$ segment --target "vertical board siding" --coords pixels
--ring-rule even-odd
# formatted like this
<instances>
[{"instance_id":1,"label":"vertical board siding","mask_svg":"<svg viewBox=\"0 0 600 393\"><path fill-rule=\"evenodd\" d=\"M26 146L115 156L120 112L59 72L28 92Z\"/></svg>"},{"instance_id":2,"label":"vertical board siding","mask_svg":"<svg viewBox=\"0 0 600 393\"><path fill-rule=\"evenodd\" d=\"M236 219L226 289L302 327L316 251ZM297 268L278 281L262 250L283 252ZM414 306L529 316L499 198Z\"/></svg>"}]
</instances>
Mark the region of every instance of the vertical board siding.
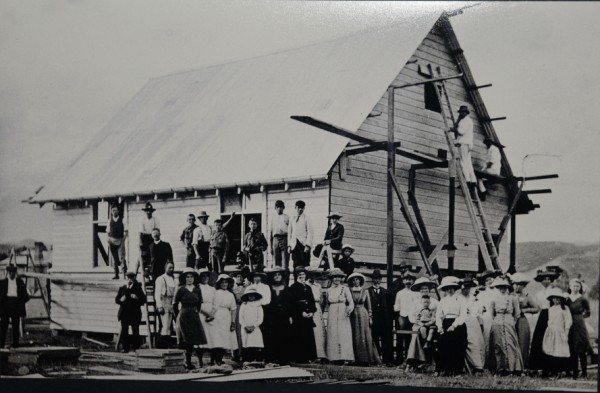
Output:
<instances>
[{"instance_id":1,"label":"vertical board siding","mask_svg":"<svg viewBox=\"0 0 600 393\"><path fill-rule=\"evenodd\" d=\"M205 210L210 217L208 223L212 223L214 219L220 216L218 203L218 199L213 196L211 197L180 200L150 201L156 210L153 214L158 218L161 228L161 239L169 243L172 246L175 265L175 270L179 271L185 269L186 250L183 244L180 240L180 236L184 228L188 225L187 220L188 213L198 215L201 210ZM128 256L131 266L134 266L139 256L139 237L141 221L145 214L142 210L145 205L145 201L138 203L127 203L127 218L129 227Z\"/></svg>"},{"instance_id":2,"label":"vertical board siding","mask_svg":"<svg viewBox=\"0 0 600 393\"><path fill-rule=\"evenodd\" d=\"M53 257L52 272L69 271L94 268L92 258L93 244L92 209L88 207L86 208L57 209L53 211Z\"/></svg>"},{"instance_id":3,"label":"vertical board siding","mask_svg":"<svg viewBox=\"0 0 600 393\"><path fill-rule=\"evenodd\" d=\"M345 241L356 245L355 261L386 264L386 152L380 151L352 156L350 169L346 171L345 179L341 181L339 163L332 169L331 194L331 210L340 211L344 216L341 222L346 228ZM444 135L444 124L441 114L424 109L424 85L395 90L395 138L405 148L436 156L439 149L449 150ZM431 169L416 171L415 193L432 245L437 245L448 228L448 169ZM418 66L426 67L430 62L433 68L440 66L442 75L451 75L459 72L448 50L443 37L431 31L410 59L418 62L406 65L392 83L398 85L410 83L425 78L418 74ZM461 190L456 189L455 238L456 251L455 268L461 270L478 270L478 248L475 235ZM409 227L401 213L399 203L394 195L394 242L394 264L406 261L422 264L419 252L407 252L408 247L416 245ZM504 185L496 184L488 186L488 196L483 206L492 233L497 233L499 225L510 204L509 196ZM373 110L382 113L381 116L366 119L359 129L357 134L379 140L385 140L387 136L388 98L385 92ZM476 169L483 166L486 153L483 127L472 110L470 116L474 123L474 139L473 164ZM473 108L462 79L446 81L449 96L454 113L463 103ZM396 174L404 196L408 201L409 168L418 162L397 156ZM505 270L508 266L509 252L508 242L505 237L500 247L500 264ZM438 253L438 261L443 269L447 266L446 251ZM412 208L409 213L415 219Z\"/></svg>"},{"instance_id":4,"label":"vertical board siding","mask_svg":"<svg viewBox=\"0 0 600 393\"><path fill-rule=\"evenodd\" d=\"M273 214L277 214L274 209L275 201L282 200L285 204L285 208L284 213L292 217L295 215L295 204L297 200L303 200L306 204L305 213L312 223L314 232L313 243L313 247L323 241L328 221L326 217L329 213L329 191L327 187L307 190L277 191L268 192L266 200L266 214L267 224ZM268 251L267 256L268 263L272 263L273 259ZM313 255L310 263L314 264L318 263L317 259ZM267 231L267 227L265 227L265 235L268 236Z\"/></svg>"}]
</instances>

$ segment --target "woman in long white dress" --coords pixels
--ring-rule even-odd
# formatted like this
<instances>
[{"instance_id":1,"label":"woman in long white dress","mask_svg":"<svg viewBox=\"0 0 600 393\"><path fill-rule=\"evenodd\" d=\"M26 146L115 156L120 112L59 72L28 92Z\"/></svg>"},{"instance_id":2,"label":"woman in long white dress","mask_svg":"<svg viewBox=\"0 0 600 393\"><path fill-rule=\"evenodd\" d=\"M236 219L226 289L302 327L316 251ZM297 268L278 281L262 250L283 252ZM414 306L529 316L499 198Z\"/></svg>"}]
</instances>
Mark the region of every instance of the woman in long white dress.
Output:
<instances>
[{"instance_id":1,"label":"woman in long white dress","mask_svg":"<svg viewBox=\"0 0 600 393\"><path fill-rule=\"evenodd\" d=\"M339 268L335 268L330 271L329 275L332 280L332 285L327 289L326 296L326 306L328 311L327 336L327 359L331 362L343 362L345 363L354 361L354 355L350 315L354 308L352 296L348 288L341 283L346 276Z\"/></svg>"},{"instance_id":2,"label":"woman in long white dress","mask_svg":"<svg viewBox=\"0 0 600 393\"><path fill-rule=\"evenodd\" d=\"M233 294L229 289L233 284L233 279L226 274L220 274L215 284L216 289L212 304L212 309L211 314L213 319L208 324L211 330L210 334L212 342L211 354L216 365L221 365L225 352L237 349L237 340L235 332L235 322L237 305Z\"/></svg>"},{"instance_id":3,"label":"woman in long white dress","mask_svg":"<svg viewBox=\"0 0 600 393\"><path fill-rule=\"evenodd\" d=\"M198 286L201 292L202 298L202 303L199 311L201 324L206 336L207 344L200 346L200 348L209 349L209 350L213 348L212 342L211 331L212 330L208 323L213 320L212 319L213 302L215 294L215 288L209 285L210 273L207 269L199 269L198 272L200 284ZM211 354L210 364L214 364L214 360Z\"/></svg>"},{"instance_id":4,"label":"woman in long white dress","mask_svg":"<svg viewBox=\"0 0 600 393\"><path fill-rule=\"evenodd\" d=\"M485 345L482 330L478 319L476 315L476 311L472 291L479 284L472 280L466 279L461 281L461 295L467 306L467 316L465 320L465 324L467 329L467 348L465 356L468 363L475 372L483 371L485 358Z\"/></svg>"}]
</instances>

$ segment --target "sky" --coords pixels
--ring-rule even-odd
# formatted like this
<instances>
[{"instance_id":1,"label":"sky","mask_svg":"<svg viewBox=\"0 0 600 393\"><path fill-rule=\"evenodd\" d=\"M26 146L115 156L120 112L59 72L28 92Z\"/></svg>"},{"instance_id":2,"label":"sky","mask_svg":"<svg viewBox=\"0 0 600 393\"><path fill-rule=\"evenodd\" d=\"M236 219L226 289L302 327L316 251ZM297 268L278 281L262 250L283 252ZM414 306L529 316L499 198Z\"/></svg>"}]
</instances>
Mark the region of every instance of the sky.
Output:
<instances>
[{"instance_id":1,"label":"sky","mask_svg":"<svg viewBox=\"0 0 600 393\"><path fill-rule=\"evenodd\" d=\"M450 10L473 4L461 2L348 2L93 0L14 1L5 0L0 3L0 242L31 238L51 242L52 234L51 207L20 203L72 162L92 138L151 78L180 71L270 53L393 24L396 16L433 9ZM600 52L594 38L600 35L600 2L571 3L484 3L450 19L478 85L492 83L493 87L480 90L491 117L507 116L507 120L494 122L494 126L516 175L560 174L558 179L529 182L525 189L552 188L552 194L531 195L541 208L518 218L517 241L563 241L587 243L600 241L600 209L599 196L600 142L599 124Z\"/></svg>"}]
</instances>

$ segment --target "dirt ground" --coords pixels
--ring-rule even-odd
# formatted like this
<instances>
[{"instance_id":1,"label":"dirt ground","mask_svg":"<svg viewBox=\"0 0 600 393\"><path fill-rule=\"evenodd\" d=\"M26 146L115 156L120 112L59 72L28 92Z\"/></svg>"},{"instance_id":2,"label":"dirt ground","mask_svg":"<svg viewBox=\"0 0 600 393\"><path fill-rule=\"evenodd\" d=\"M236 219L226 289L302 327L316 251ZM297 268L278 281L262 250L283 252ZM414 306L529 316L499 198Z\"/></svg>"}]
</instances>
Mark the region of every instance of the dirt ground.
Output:
<instances>
[{"instance_id":1,"label":"dirt ground","mask_svg":"<svg viewBox=\"0 0 600 393\"><path fill-rule=\"evenodd\" d=\"M585 391L597 391L597 368L593 368L588 371L588 380L573 380L569 378L555 379L545 379L529 376L497 376L487 372L473 376L447 377L435 376L431 373L408 372L392 367L375 367L341 366L321 364L296 365L311 372L315 383L338 383L342 380L346 383L376 383L399 386L438 387L487 389L539 390L554 389L573 389ZM84 339L81 333L71 332L51 332L48 326L43 324L35 325L29 324L26 329L25 335L21 340L23 346L56 346L79 347L83 351L114 351L114 336L110 334L87 334L90 339L105 343L108 347ZM111 368L127 372L135 371L135 367L120 361L116 356L114 360L95 360L83 355L76 364L64 363L43 364L36 369L28 370L27 374L36 373L49 377L62 378L79 378L91 375L111 375ZM2 375L19 375L20 369L4 364L2 368Z\"/></svg>"}]
</instances>

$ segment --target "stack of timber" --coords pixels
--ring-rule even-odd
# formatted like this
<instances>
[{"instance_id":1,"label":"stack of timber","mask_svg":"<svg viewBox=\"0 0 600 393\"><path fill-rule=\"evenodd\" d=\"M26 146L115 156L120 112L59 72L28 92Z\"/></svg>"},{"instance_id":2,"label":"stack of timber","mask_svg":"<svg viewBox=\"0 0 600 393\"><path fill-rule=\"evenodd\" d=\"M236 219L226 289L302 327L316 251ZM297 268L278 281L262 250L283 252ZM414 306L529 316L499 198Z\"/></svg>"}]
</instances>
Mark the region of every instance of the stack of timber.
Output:
<instances>
[{"instance_id":1,"label":"stack of timber","mask_svg":"<svg viewBox=\"0 0 600 393\"><path fill-rule=\"evenodd\" d=\"M25 347L21 348L12 348L8 357L8 363L16 365L38 366L46 364L54 364L58 363L67 364L77 364L80 354L80 349L73 347Z\"/></svg>"},{"instance_id":2,"label":"stack of timber","mask_svg":"<svg viewBox=\"0 0 600 393\"><path fill-rule=\"evenodd\" d=\"M83 354L86 360L99 359L108 360L119 361L125 366L133 368L137 368L137 356L133 353L123 353L103 351L83 351Z\"/></svg>"},{"instance_id":3,"label":"stack of timber","mask_svg":"<svg viewBox=\"0 0 600 393\"><path fill-rule=\"evenodd\" d=\"M185 356L184 351L180 350L162 349L142 349L136 351L137 359L137 366L138 370L164 373L166 374L182 372L184 368L185 360Z\"/></svg>"}]
</instances>

